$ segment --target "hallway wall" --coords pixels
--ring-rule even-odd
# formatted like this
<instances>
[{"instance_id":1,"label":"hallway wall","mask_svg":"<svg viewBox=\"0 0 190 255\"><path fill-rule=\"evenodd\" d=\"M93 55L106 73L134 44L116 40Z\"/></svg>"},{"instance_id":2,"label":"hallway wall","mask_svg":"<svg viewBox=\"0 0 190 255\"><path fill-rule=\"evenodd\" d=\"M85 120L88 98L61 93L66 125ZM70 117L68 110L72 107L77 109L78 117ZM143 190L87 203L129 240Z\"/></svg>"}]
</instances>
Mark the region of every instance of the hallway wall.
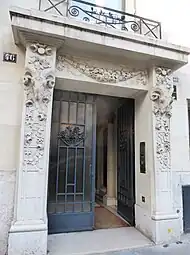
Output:
<instances>
[{"instance_id":1,"label":"hallway wall","mask_svg":"<svg viewBox=\"0 0 190 255\"><path fill-rule=\"evenodd\" d=\"M96 124L100 125L97 130L97 159L96 172L98 180L97 181L97 188L102 187L103 189L103 178L105 178L103 172L108 170L106 165L106 169L104 169L104 162L107 161L108 154L106 155L104 152L104 145L103 143L106 138L104 137L106 134L105 129L109 128L108 127L108 118L104 118L104 124L98 123ZM117 195L117 102L118 98L115 98L115 104L113 102L112 106L107 106L107 110L105 111L109 111L110 107L113 108L114 106L115 105L114 116L115 114L113 125L113 135L114 133L113 140L114 150L112 155L113 157L113 168L114 174L113 172L114 178L114 182L111 183L115 201L116 203ZM107 181L107 185L111 185ZM105 98L105 103L106 101L106 96ZM98 120L101 121L101 120L102 119Z\"/></svg>"}]
</instances>

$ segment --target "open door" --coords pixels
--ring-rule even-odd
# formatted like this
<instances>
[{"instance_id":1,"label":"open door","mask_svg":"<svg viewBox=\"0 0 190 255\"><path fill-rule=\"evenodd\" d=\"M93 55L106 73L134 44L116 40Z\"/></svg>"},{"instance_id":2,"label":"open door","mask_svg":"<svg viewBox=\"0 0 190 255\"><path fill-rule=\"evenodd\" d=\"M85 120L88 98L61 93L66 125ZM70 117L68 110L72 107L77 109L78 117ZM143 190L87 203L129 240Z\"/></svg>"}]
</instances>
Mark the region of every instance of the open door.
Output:
<instances>
[{"instance_id":1,"label":"open door","mask_svg":"<svg viewBox=\"0 0 190 255\"><path fill-rule=\"evenodd\" d=\"M59 90L55 90L53 107L50 155L49 177L48 198L48 223L49 233L58 233L74 231L89 230L93 229L94 225L94 210L95 188L94 171L95 173L95 158L96 126L95 96L80 93L68 92Z\"/></svg>"},{"instance_id":2,"label":"open door","mask_svg":"<svg viewBox=\"0 0 190 255\"><path fill-rule=\"evenodd\" d=\"M134 99L127 99L123 105L118 109L117 120L118 118L118 139L117 137L118 143L118 149L117 147L118 152L117 183L117 196L118 204L117 208L118 212L127 222L133 226L135 223L134 207L135 203L135 165L134 142Z\"/></svg>"}]
</instances>

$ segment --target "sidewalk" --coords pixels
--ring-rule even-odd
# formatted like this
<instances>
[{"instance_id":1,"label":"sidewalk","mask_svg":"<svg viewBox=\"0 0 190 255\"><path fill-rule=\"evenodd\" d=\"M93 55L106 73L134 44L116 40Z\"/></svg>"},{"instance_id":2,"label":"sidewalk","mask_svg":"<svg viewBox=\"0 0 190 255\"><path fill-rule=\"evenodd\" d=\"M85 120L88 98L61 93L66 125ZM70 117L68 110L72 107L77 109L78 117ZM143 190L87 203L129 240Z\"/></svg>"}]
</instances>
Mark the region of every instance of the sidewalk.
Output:
<instances>
[{"instance_id":1,"label":"sidewalk","mask_svg":"<svg viewBox=\"0 0 190 255\"><path fill-rule=\"evenodd\" d=\"M125 250L125 251L131 249L150 246L153 243L133 227L122 227L124 228L103 229L92 231L77 232L53 235L48 235L48 251L49 251L48 255L84 255L101 254L105 254L109 252Z\"/></svg>"},{"instance_id":2,"label":"sidewalk","mask_svg":"<svg viewBox=\"0 0 190 255\"><path fill-rule=\"evenodd\" d=\"M130 227L123 228L111 229L107 229L92 231L80 232L68 233L48 236L48 255L163 255L190 255L190 234L186 235L183 235L180 241L175 243L163 246L164 245L156 246L149 240L134 228Z\"/></svg>"},{"instance_id":3,"label":"sidewalk","mask_svg":"<svg viewBox=\"0 0 190 255\"><path fill-rule=\"evenodd\" d=\"M190 235L187 235L182 237L181 242L171 244L167 246L167 245L163 247L164 246L153 246L135 249L128 250L124 251L117 252L113 252L98 254L96 255L163 255L190 255ZM92 254L95 255L97 254Z\"/></svg>"}]
</instances>

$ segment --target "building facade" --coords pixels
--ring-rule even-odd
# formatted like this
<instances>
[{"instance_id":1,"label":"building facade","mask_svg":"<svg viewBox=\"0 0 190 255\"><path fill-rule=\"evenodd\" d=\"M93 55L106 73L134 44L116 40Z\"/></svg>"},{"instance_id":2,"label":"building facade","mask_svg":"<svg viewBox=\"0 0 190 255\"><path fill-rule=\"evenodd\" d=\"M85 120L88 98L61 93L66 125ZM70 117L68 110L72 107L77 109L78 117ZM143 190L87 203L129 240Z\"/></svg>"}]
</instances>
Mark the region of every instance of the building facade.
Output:
<instances>
[{"instance_id":1,"label":"building facade","mask_svg":"<svg viewBox=\"0 0 190 255\"><path fill-rule=\"evenodd\" d=\"M162 37L161 23L134 15L135 1L102 1L56 0L14 1L8 0L1 5L1 62L0 95L1 99L0 148L1 153L0 164L0 204L0 254L19 255L34 254L47 255L47 235L50 234L94 229L96 200L107 206L114 206L119 214L132 226L138 229L155 243L162 243L179 240L181 235L189 230L188 186L190 182L189 153L189 126L188 122L189 96L188 82L189 76L182 73L179 68L187 64L190 49L168 43Z\"/></svg>"}]
</instances>

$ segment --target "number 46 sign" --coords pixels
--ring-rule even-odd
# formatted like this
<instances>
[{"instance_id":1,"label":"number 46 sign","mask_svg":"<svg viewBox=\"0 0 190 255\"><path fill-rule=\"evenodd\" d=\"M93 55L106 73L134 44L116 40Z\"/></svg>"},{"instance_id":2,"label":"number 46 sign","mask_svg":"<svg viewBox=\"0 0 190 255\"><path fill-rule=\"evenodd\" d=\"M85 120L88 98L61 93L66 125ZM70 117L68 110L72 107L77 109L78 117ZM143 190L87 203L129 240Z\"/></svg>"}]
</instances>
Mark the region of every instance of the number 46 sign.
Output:
<instances>
[{"instance_id":1,"label":"number 46 sign","mask_svg":"<svg viewBox=\"0 0 190 255\"><path fill-rule=\"evenodd\" d=\"M6 62L16 63L17 61L17 54L9 53L3 53L3 61Z\"/></svg>"}]
</instances>

